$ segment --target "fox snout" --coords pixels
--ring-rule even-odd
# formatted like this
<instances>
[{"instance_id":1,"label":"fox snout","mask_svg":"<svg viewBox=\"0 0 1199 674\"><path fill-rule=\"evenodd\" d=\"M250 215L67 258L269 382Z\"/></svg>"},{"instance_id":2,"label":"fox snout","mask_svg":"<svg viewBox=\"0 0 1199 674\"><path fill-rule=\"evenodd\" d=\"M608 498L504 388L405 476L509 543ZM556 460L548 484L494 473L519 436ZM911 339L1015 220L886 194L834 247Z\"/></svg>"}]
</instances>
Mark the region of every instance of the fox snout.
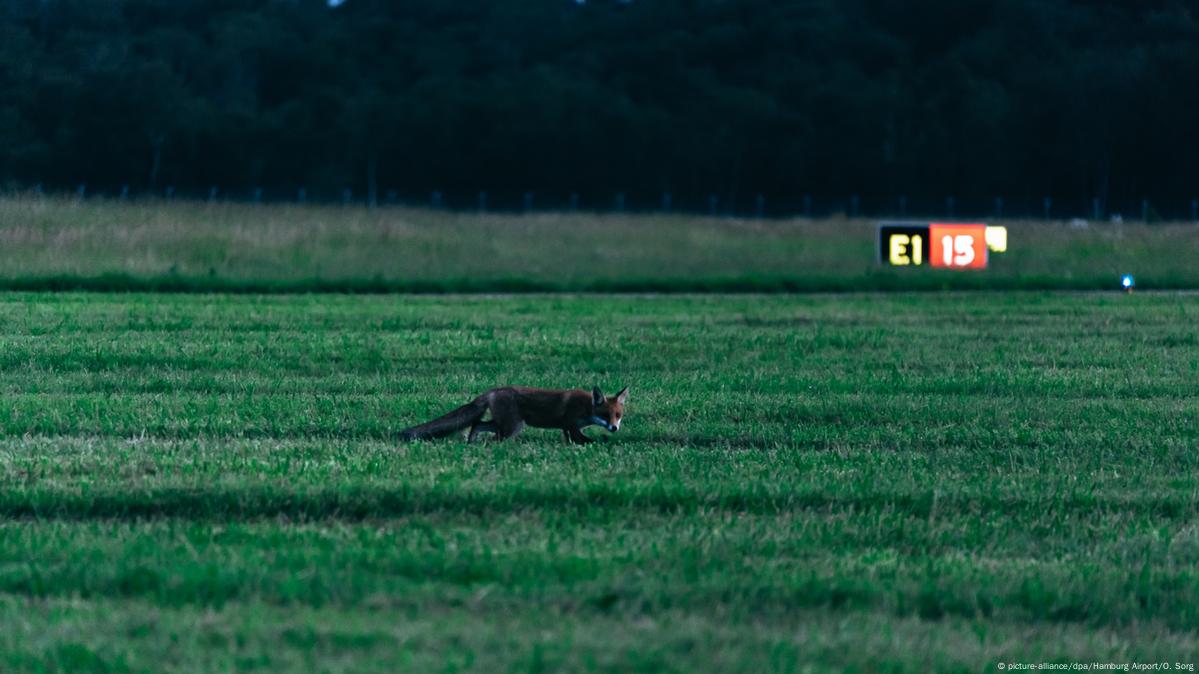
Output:
<instances>
[{"instance_id":1,"label":"fox snout","mask_svg":"<svg viewBox=\"0 0 1199 674\"><path fill-rule=\"evenodd\" d=\"M599 426L611 432L615 432L619 430L619 421L613 423L607 419L599 416L592 416L589 421L594 424Z\"/></svg>"}]
</instances>

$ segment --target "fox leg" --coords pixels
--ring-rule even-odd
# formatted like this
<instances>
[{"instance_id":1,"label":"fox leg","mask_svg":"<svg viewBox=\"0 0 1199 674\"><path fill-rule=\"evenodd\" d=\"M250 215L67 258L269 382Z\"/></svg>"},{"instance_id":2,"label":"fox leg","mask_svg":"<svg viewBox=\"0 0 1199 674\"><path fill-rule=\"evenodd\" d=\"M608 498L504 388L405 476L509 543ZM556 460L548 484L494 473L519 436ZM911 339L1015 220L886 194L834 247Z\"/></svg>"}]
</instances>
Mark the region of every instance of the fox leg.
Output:
<instances>
[{"instance_id":1,"label":"fox leg","mask_svg":"<svg viewBox=\"0 0 1199 674\"><path fill-rule=\"evenodd\" d=\"M519 419L503 419L498 422L499 428L496 433L497 439L505 439L512 438L518 435L522 432L526 425L524 421Z\"/></svg>"},{"instance_id":2,"label":"fox leg","mask_svg":"<svg viewBox=\"0 0 1199 674\"><path fill-rule=\"evenodd\" d=\"M595 441L591 438L590 438L582 433L580 429L574 428L570 429L564 429L564 433L566 433L569 440L578 444L587 444Z\"/></svg>"},{"instance_id":3,"label":"fox leg","mask_svg":"<svg viewBox=\"0 0 1199 674\"><path fill-rule=\"evenodd\" d=\"M521 416L515 399L509 396L497 396L492 402L491 410L492 414L492 422L497 428L496 433L497 439L501 440L515 437L525 428L525 422Z\"/></svg>"},{"instance_id":4,"label":"fox leg","mask_svg":"<svg viewBox=\"0 0 1199 674\"><path fill-rule=\"evenodd\" d=\"M472 425L467 440L468 443L473 443L479 433L498 433L499 427L494 421L480 421Z\"/></svg>"}]
</instances>

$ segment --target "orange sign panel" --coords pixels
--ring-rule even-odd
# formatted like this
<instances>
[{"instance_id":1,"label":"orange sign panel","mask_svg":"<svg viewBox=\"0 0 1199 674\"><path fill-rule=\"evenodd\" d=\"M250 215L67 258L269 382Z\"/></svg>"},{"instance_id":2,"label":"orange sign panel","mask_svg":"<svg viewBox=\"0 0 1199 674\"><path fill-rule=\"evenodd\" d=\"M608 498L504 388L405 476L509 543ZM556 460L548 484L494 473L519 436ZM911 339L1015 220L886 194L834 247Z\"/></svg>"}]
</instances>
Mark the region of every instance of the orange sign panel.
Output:
<instances>
[{"instance_id":1,"label":"orange sign panel","mask_svg":"<svg viewBox=\"0 0 1199 674\"><path fill-rule=\"evenodd\" d=\"M932 267L952 269L985 269L987 265L988 253L986 238L986 226L982 224L948 224L930 223L929 228L929 261Z\"/></svg>"}]
</instances>

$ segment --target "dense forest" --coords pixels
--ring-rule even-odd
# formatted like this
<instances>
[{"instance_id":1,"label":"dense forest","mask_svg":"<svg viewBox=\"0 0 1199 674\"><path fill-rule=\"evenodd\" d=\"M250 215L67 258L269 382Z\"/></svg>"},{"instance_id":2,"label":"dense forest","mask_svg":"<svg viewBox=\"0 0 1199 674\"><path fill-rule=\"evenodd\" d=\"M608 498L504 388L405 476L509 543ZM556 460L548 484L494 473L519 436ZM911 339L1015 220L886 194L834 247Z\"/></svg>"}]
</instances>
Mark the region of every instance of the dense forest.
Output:
<instances>
[{"instance_id":1,"label":"dense forest","mask_svg":"<svg viewBox=\"0 0 1199 674\"><path fill-rule=\"evenodd\" d=\"M314 198L421 198L441 191L447 204L468 205L485 189L497 207L536 198L537 205L562 204L572 192L596 208L625 193L630 208L657 205L668 192L675 208L694 207L753 208L761 196L770 210L797 209L804 194L821 204L882 212L903 199L913 209L954 200L962 211L989 209L998 195L1033 209L1051 195L1057 208L1084 213L1140 207L1142 198L1182 215L1199 193L1199 21L1191 1L971 0L452 0L0 0L0 186L102 192L209 194L286 198L302 187Z\"/></svg>"}]
</instances>

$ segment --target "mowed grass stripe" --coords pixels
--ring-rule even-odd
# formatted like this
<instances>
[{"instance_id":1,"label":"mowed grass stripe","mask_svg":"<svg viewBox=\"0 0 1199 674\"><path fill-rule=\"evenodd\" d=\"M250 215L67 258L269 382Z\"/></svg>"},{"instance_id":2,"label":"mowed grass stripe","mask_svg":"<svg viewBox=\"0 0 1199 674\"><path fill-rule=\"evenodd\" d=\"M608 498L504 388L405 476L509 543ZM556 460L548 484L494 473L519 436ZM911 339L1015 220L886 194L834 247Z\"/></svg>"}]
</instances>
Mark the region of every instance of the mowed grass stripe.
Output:
<instances>
[{"instance_id":1,"label":"mowed grass stripe","mask_svg":"<svg viewBox=\"0 0 1199 674\"><path fill-rule=\"evenodd\" d=\"M842 450L806 450L781 443L771 448L679 443L676 447L638 442L618 445L609 439L585 448L529 439L490 447L449 442L400 447L385 443L154 441L129 441L28 438L0 444L0 464L5 469L0 511L15 517L35 516L68 518L147 517L245 518L275 516L358 519L438 512L459 513L512 512L550 508L576 512L610 509L637 509L687 513L709 508L769 514L796 510L900 508L927 517L939 508L969 508L977 513L1126 511L1185 517L1195 513L1197 500L1190 478L1198 458L1185 442L1087 452L1083 446L1034 449L1015 446L1004 452L981 453L973 446L936 447L922 452L880 447L850 456ZM1123 475L1138 474L1140 481L1131 486Z\"/></svg>"},{"instance_id":2,"label":"mowed grass stripe","mask_svg":"<svg viewBox=\"0 0 1199 674\"><path fill-rule=\"evenodd\" d=\"M369 609L264 605L256 602L230 603L201 612L127 599L91 601L64 598L33 602L0 594L0 662L5 669L39 671L312 671L329 662L349 671L483 671L500 663L513 672L550 668L573 671L688 672L700 671L745 672L849 669L891 671L975 671L978 662L996 661L1016 650L1037 662L1061 657L1078 661L1154 661L1162 655L1194 652L1198 645L1193 635L1167 631L1155 624L1113 629L1074 624L992 622L981 627L976 620L948 616L936 621L864 611L795 610L775 621L742 622L722 614L677 609L656 613L653 619L630 620L622 610L603 614L550 607L533 611L489 602L484 594L464 593L457 599L470 611L425 605L416 610L380 599L368 602Z\"/></svg>"},{"instance_id":3,"label":"mowed grass stripe","mask_svg":"<svg viewBox=\"0 0 1199 674\"><path fill-rule=\"evenodd\" d=\"M560 535L515 520L408 520L391 524L315 529L281 524L208 526L174 522L151 526L60 526L31 531L18 524L0 529L0 551L8 558L19 545L48 561L36 566L13 559L0 566L0 592L31 597L139 598L166 606L219 606L232 601L255 600L277 605L348 606L388 596L393 606L452 607L466 591L485 589L493 604L604 613L617 609L636 615L674 609L717 610L741 619L777 619L798 608L855 609L934 619L952 616L1002 621L1126 625L1148 620L1181 630L1192 628L1199 612L1190 599L1199 588L1194 541L1146 546L1152 530L1117 520L1104 525L1123 525L1133 541L1111 539L1083 547L1088 559L1014 556L1000 546L986 547L967 557L934 542L947 537L937 525L896 512L880 521L793 520L784 526L761 518L700 516L607 521L602 531L582 522ZM863 545L861 539L873 526L921 530L928 543L901 551L893 545ZM614 542L604 536L613 524L625 533Z\"/></svg>"},{"instance_id":4,"label":"mowed grass stripe","mask_svg":"<svg viewBox=\"0 0 1199 674\"><path fill-rule=\"evenodd\" d=\"M391 517L422 513L519 514L544 508L583 513L594 510L627 509L684 514L708 510L776 514L805 510L820 511L898 509L920 516L930 516L940 509L969 511L982 518L1006 511L1028 515L1050 511L1062 517L1081 512L1157 515L1182 520L1199 514L1199 499L1191 489L1161 488L1151 495L1111 494L1108 488L1076 488L1061 493L1026 495L1016 490L1005 494L874 493L846 494L816 490L790 491L782 495L763 490L726 489L716 493L700 493L685 487L658 485L585 486L532 488L514 484L490 492L458 487L450 489L352 485L330 488L289 488L285 486L214 489L160 487L141 491L119 490L89 490L83 494L54 490L31 490L0 495L0 516L79 519L106 518L186 517L196 519L239 519L268 517L358 519Z\"/></svg>"}]
</instances>

